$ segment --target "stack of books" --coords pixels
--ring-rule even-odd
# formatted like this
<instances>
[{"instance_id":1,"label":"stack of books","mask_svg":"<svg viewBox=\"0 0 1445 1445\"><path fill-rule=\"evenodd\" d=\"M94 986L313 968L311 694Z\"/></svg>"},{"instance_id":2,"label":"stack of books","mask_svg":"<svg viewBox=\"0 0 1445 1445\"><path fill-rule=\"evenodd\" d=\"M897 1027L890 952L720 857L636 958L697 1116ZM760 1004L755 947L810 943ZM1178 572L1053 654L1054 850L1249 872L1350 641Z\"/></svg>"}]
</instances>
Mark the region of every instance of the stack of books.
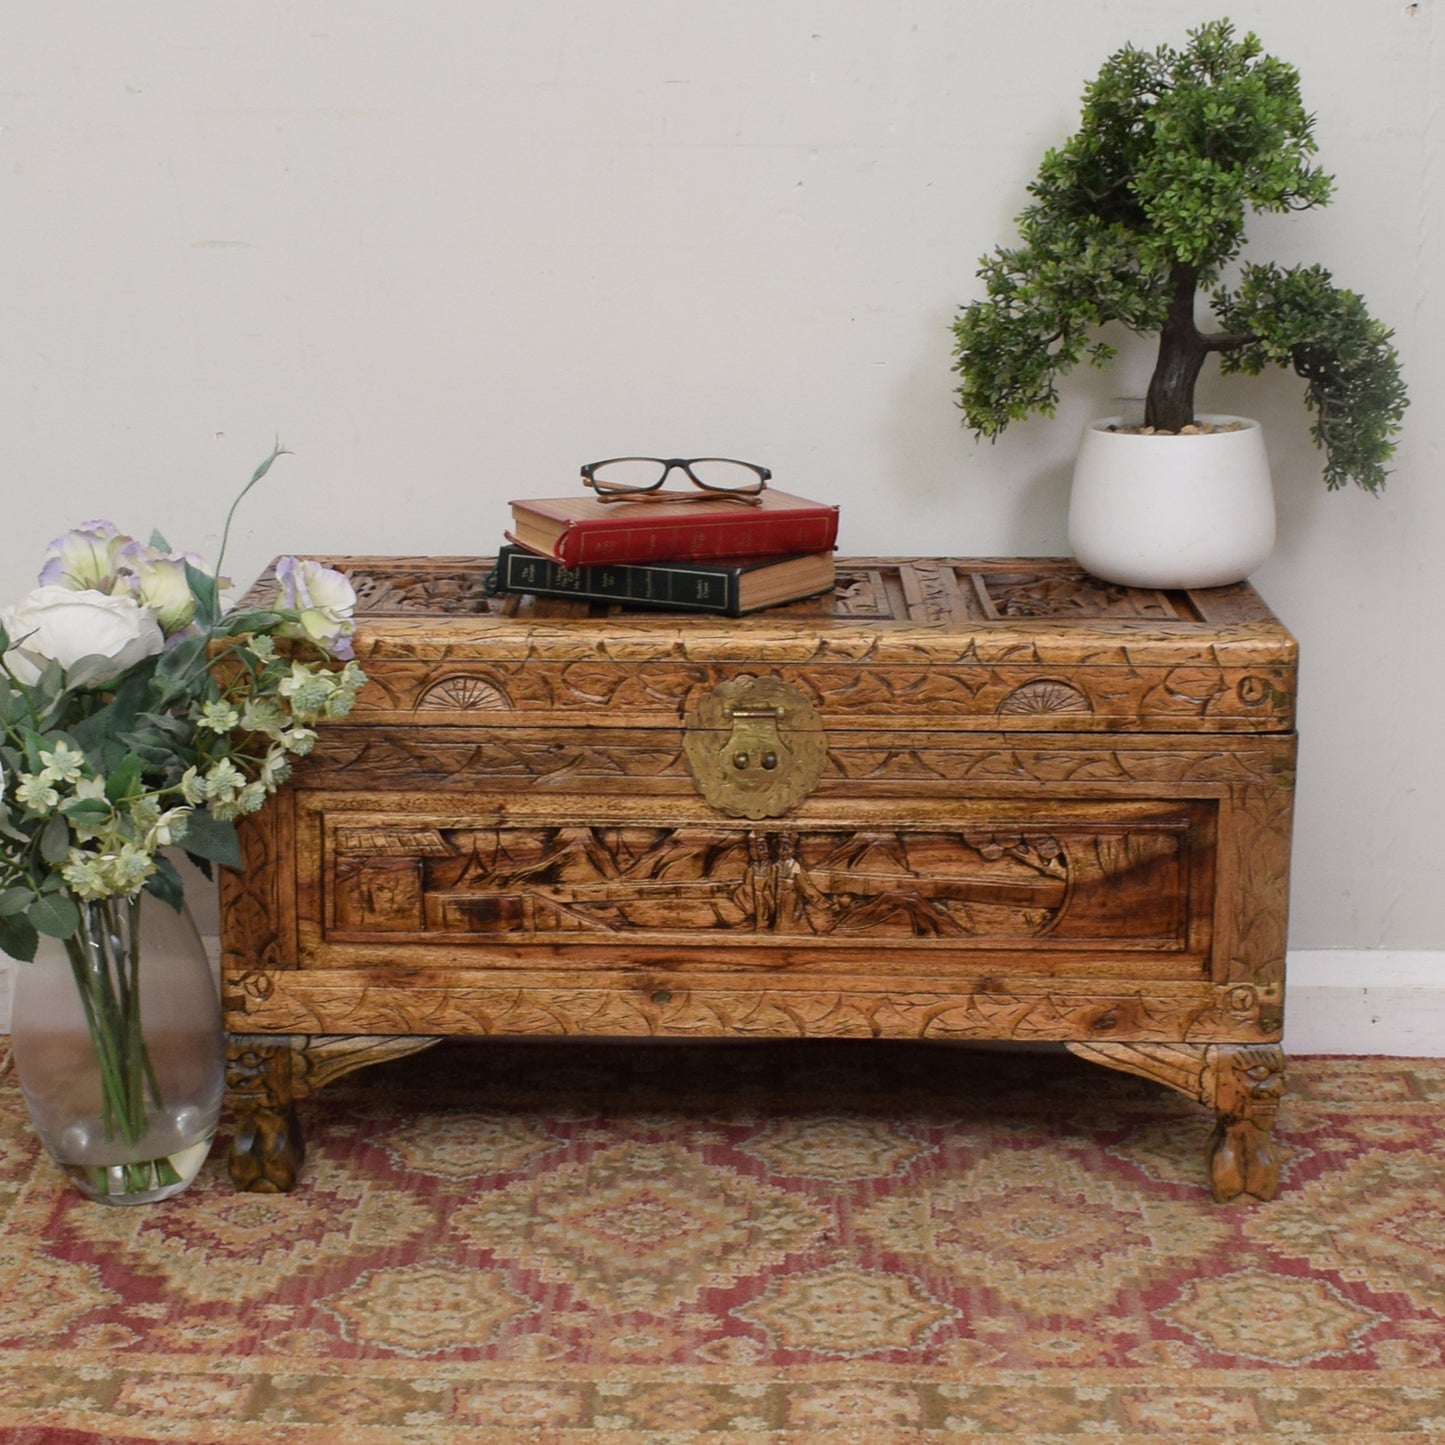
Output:
<instances>
[{"instance_id":1,"label":"stack of books","mask_svg":"<svg viewBox=\"0 0 1445 1445\"><path fill-rule=\"evenodd\" d=\"M834 554L839 508L768 489L753 506L723 499L604 502L592 496L512 501L512 525L490 581L495 591L610 602L735 616L831 590L835 580Z\"/></svg>"}]
</instances>

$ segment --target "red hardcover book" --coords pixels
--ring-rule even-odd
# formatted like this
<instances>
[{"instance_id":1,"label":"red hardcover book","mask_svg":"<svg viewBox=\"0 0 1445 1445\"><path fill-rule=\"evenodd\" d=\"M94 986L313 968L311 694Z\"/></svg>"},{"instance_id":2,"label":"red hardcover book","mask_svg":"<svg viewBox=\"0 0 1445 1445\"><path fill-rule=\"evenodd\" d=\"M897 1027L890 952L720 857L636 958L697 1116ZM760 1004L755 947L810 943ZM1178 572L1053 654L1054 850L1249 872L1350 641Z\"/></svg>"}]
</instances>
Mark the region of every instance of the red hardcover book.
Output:
<instances>
[{"instance_id":1,"label":"red hardcover book","mask_svg":"<svg viewBox=\"0 0 1445 1445\"><path fill-rule=\"evenodd\" d=\"M720 500L603 502L590 496L511 501L513 524L508 540L569 567L606 563L646 562L655 560L700 561L721 558L748 558L828 551L836 545L839 508L771 490L763 492L758 506Z\"/></svg>"}]
</instances>

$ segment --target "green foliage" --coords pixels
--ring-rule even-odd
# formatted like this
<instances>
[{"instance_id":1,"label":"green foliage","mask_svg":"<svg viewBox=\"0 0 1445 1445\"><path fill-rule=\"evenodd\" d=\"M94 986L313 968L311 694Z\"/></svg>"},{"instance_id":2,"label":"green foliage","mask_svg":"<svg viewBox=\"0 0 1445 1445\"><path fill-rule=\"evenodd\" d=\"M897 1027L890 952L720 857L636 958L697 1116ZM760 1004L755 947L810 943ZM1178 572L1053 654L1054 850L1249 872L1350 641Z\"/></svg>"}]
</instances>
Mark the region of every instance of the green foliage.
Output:
<instances>
[{"instance_id":1,"label":"green foliage","mask_svg":"<svg viewBox=\"0 0 1445 1445\"><path fill-rule=\"evenodd\" d=\"M1160 341L1149 401L1152 423L1192 419L1195 383L1208 354L1219 353L1225 370L1256 373L1266 365L1292 366L1308 382L1306 402L1316 413L1313 435L1326 454L1326 479L1332 488L1352 479L1373 492L1381 485L1406 400L1390 332L1369 317L1357 295L1334 287L1326 271L1245 266L1235 291L1220 285L1226 269L1241 256L1249 212L1298 210L1328 202L1333 181L1310 161L1316 148L1295 69L1265 54L1254 34L1236 40L1231 22L1222 19L1192 30L1185 50L1124 48L1110 58L1084 92L1080 129L1058 149L1048 151L1029 190L1033 200L1018 218L1020 244L981 259L979 274L987 295L962 309L954 322L957 397L966 422L977 434L994 439L1012 421L1056 408L1058 379L1082 361L1105 367L1116 352L1095 333L1109 321ZM1211 287L1219 333L1201 333L1194 320L1196 294Z\"/></svg>"},{"instance_id":2,"label":"green foliage","mask_svg":"<svg viewBox=\"0 0 1445 1445\"><path fill-rule=\"evenodd\" d=\"M1390 340L1392 332L1369 315L1359 295L1333 286L1328 272L1319 267L1286 269L1249 265L1235 290L1217 289L1212 303L1228 331L1250 337L1246 344L1221 354L1221 371L1257 375L1268 365L1290 366L1307 381L1306 404L1315 414L1311 435L1326 454L1325 482L1333 490L1352 480L1373 493L1384 485L1388 459L1408 401Z\"/></svg>"},{"instance_id":3,"label":"green foliage","mask_svg":"<svg viewBox=\"0 0 1445 1445\"><path fill-rule=\"evenodd\" d=\"M82 906L147 891L179 907L182 882L163 850L179 847L201 866L242 866L235 821L261 807L315 743L314 724L347 714L365 677L350 657L354 594L344 577L317 564L282 558L277 572L288 577L272 607L222 615L221 579L168 550L158 532L145 549L107 523L92 523L52 542L38 588L5 612L0 627L0 949L21 960L33 957L41 935L70 939L81 925ZM251 476L249 491L281 453L279 448ZM87 653L99 637L108 639L114 655Z\"/></svg>"}]
</instances>

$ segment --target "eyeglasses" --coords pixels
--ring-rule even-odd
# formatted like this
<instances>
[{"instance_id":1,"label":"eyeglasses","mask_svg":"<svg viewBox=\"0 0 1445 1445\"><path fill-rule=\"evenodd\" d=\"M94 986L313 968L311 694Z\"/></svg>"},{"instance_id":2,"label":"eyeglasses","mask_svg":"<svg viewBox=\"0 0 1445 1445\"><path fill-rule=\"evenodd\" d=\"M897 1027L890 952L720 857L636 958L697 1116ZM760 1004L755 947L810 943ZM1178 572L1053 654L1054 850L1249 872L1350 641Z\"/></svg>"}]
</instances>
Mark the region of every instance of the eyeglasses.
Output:
<instances>
[{"instance_id":1,"label":"eyeglasses","mask_svg":"<svg viewBox=\"0 0 1445 1445\"><path fill-rule=\"evenodd\" d=\"M747 505L758 505L772 472L766 467L726 458L668 458L623 457L585 464L581 469L583 484L593 489L600 501L647 500L689 501L713 498L734 500ZM668 476L674 469L679 470L700 490L695 493L668 493L661 490Z\"/></svg>"}]
</instances>

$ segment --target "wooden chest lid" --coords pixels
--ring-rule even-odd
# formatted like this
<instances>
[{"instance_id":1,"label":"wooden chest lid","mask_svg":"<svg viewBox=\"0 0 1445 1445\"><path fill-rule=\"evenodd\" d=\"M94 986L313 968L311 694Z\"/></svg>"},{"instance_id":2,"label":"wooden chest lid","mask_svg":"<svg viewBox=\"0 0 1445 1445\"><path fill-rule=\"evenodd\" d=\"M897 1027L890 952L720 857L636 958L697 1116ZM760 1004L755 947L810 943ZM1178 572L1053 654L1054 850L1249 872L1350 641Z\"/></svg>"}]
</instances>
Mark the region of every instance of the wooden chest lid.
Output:
<instances>
[{"instance_id":1,"label":"wooden chest lid","mask_svg":"<svg viewBox=\"0 0 1445 1445\"><path fill-rule=\"evenodd\" d=\"M488 596L489 557L321 557L348 575L358 594L356 656L372 681L358 702L356 721L477 721L481 709L489 725L543 722L540 713L564 712L574 726L602 708L609 726L675 725L695 691L747 670L779 675L815 698L832 727L919 726L1027 730L1289 731L1293 726L1296 642L1248 584L1182 593L1132 589L1098 581L1067 558L839 558L834 593L739 618L661 612L566 600ZM247 596L244 605L260 605L275 592L274 571L267 571Z\"/></svg>"}]
</instances>

